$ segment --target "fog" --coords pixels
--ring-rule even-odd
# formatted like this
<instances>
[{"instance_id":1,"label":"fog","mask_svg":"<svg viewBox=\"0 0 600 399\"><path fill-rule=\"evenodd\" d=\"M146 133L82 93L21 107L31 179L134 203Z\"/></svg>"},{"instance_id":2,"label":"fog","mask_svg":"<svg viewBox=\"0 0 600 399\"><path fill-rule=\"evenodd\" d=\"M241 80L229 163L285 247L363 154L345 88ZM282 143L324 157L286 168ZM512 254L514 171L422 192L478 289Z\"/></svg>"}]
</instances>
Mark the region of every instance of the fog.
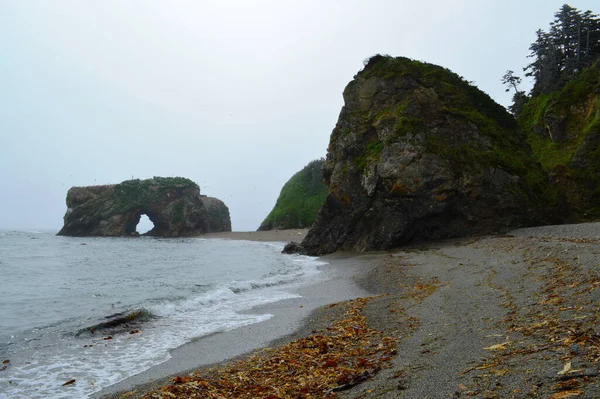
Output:
<instances>
[{"instance_id":1,"label":"fog","mask_svg":"<svg viewBox=\"0 0 600 399\"><path fill-rule=\"evenodd\" d=\"M511 93L505 93L500 78L508 68L521 76L537 29L546 29L563 1L322 1L125 1L0 1L0 185L0 228L61 229L67 190L73 186L119 183L125 179L159 176L183 176L198 182L202 193L222 199L229 206L234 231L255 230L273 207L283 183L310 161L324 156L343 101L343 88L363 66L363 60L377 53L408 57L447 67L467 79L505 106L510 104ZM579 9L591 9L597 2L583 1L569 3Z\"/></svg>"}]
</instances>

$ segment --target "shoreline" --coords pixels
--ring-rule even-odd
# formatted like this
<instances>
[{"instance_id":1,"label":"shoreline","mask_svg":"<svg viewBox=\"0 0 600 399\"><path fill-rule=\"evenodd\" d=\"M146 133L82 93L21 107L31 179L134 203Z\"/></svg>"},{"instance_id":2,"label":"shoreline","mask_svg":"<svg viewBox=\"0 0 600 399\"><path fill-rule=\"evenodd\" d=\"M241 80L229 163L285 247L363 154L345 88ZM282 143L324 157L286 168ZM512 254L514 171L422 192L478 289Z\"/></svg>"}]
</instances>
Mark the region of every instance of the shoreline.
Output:
<instances>
[{"instance_id":1,"label":"shoreline","mask_svg":"<svg viewBox=\"0 0 600 399\"><path fill-rule=\"evenodd\" d=\"M428 242L383 253L351 254L336 254L323 257L334 265L333 284L345 279L356 289L355 294L376 295L367 301L362 311L370 328L394 339L396 355L377 373L359 384L336 394L343 399L381 398L474 397L493 399L535 397L551 398L570 397L600 397L600 261L600 222L518 229L503 235L460 238L438 242ZM336 320L336 307L320 306L297 318L293 331L267 343L271 349L299 338L318 336ZM202 378L225 369L229 361L217 363L215 369L202 366L189 369L200 369ZM174 383L167 378L153 381L151 386L133 386L139 393ZM291 307L280 303L282 314L300 309L298 303ZM246 335L259 335L258 324L248 331ZM236 358L248 359L247 353Z\"/></svg>"},{"instance_id":2,"label":"shoreline","mask_svg":"<svg viewBox=\"0 0 600 399\"><path fill-rule=\"evenodd\" d=\"M319 327L322 322L318 316L319 310L328 305L370 295L368 291L358 286L354 278L372 268L382 256L381 254L363 254L340 253L318 258L327 264L320 267L323 274L317 282L304 284L290 291L302 296L256 307L247 313L267 313L273 315L269 320L199 338L170 351L170 359L147 370L103 389L91 395L90 399L117 399L126 393L133 391L139 392L131 398L169 383L170 379L178 375L187 375L196 370L217 366L242 357L262 348L278 346L308 334ZM247 240L258 236L256 241L266 241L275 242L281 240L273 240L273 236L298 236L306 231L293 230L283 234L279 231L265 234L243 233L215 233L215 238Z\"/></svg>"}]
</instances>

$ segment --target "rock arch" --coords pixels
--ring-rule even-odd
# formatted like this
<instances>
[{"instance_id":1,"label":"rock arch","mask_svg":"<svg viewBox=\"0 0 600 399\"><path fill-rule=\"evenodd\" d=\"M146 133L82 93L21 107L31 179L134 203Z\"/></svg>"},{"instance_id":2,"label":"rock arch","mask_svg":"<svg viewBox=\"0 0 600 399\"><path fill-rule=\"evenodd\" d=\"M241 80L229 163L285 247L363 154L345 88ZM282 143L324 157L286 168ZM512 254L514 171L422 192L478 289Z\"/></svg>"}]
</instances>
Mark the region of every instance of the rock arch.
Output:
<instances>
[{"instance_id":1,"label":"rock arch","mask_svg":"<svg viewBox=\"0 0 600 399\"><path fill-rule=\"evenodd\" d=\"M177 177L173 178L154 177L146 180L128 180L116 185L73 187L68 191L66 199L67 211L64 217L64 225L57 235L72 236L124 236L137 235L136 228L142 214L146 214L155 227L145 235L164 237L192 236L210 232L231 231L231 225L229 211L226 205L218 199L201 195L199 186L189 179Z\"/></svg>"}]
</instances>

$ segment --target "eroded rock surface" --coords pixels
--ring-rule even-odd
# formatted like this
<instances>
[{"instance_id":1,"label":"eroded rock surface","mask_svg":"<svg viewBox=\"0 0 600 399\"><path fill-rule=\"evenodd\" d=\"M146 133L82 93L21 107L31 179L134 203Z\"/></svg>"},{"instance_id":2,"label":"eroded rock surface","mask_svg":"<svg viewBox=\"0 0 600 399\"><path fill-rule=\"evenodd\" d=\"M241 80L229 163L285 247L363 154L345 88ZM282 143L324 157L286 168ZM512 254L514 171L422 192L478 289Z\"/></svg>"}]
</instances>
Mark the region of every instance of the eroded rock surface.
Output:
<instances>
[{"instance_id":1,"label":"eroded rock surface","mask_svg":"<svg viewBox=\"0 0 600 399\"><path fill-rule=\"evenodd\" d=\"M228 207L218 199L200 195L200 189L197 184L186 178L167 178L155 177L147 180L130 180L114 185L108 185L81 187L72 187L67 194L66 203L68 208L64 218L64 226L57 235L72 236L121 236L136 235L136 228L142 214L146 214L155 227L144 235L166 237L191 236L209 232L232 231Z\"/></svg>"},{"instance_id":2,"label":"eroded rock surface","mask_svg":"<svg viewBox=\"0 0 600 399\"><path fill-rule=\"evenodd\" d=\"M345 89L343 106L336 126L332 133L323 172L329 192L313 226L301 244L300 252L317 255L342 249L377 250L393 248L413 241L502 232L515 227L542 224L554 217L544 196L544 189L547 185L547 175L533 159L529 148L513 117L481 91L447 69L403 58L375 56Z\"/></svg>"}]
</instances>

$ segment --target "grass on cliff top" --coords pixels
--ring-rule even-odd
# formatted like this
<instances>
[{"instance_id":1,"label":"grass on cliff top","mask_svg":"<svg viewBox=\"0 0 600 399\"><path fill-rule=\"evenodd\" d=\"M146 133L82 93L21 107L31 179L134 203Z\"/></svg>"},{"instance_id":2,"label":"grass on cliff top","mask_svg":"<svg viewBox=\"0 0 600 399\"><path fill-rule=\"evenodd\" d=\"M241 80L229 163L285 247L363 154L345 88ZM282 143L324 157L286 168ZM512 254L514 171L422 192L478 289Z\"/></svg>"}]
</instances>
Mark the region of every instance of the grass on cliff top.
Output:
<instances>
[{"instance_id":1,"label":"grass on cliff top","mask_svg":"<svg viewBox=\"0 0 600 399\"><path fill-rule=\"evenodd\" d=\"M327 194L327 188L322 180L321 171L324 159L312 161L286 182L281 191L275 206L263 222L261 226L271 223L274 228L282 229L303 228L308 227L312 225L321 206Z\"/></svg>"},{"instance_id":2,"label":"grass on cliff top","mask_svg":"<svg viewBox=\"0 0 600 399\"><path fill-rule=\"evenodd\" d=\"M115 186L115 191L117 202L117 206L122 212L133 207L144 206L158 202L164 198L166 194L172 190L182 190L198 188L198 185L189 179L181 177L155 177L151 179L140 180L140 179L127 180Z\"/></svg>"},{"instance_id":3,"label":"grass on cliff top","mask_svg":"<svg viewBox=\"0 0 600 399\"><path fill-rule=\"evenodd\" d=\"M452 104L455 109L468 110L474 110L486 119L492 120L501 127L507 129L514 129L517 125L516 121L506 109L497 103L487 94L457 74L446 68L436 65L414 60L404 57L395 57L376 55L367 60L365 67L357 76L366 79L371 76L377 76L385 78L401 77L408 75L424 86L433 89L444 103Z\"/></svg>"},{"instance_id":4,"label":"grass on cliff top","mask_svg":"<svg viewBox=\"0 0 600 399\"><path fill-rule=\"evenodd\" d=\"M431 89L436 94L439 108L442 114L446 114L452 118L466 121L477 126L482 134L493 139L494 151L479 160L471 150L466 154L458 154L455 150L449 149L447 156L459 155L464 158L470 154L474 156L470 163L497 161L507 167L517 169L528 169L531 165L524 165L520 158L522 154L518 157L512 156L515 151L520 152L525 150L524 141L524 136L519 133L517 121L505 108L494 101L485 93L460 76L446 68L402 57L393 57L377 55L369 59L363 71L359 72L355 79L365 80L374 76L385 79L394 79L409 77L425 88ZM393 111L396 121L400 120L402 126L395 126L396 138L406 133L406 129L414 131L426 130L428 121L413 117L404 119L403 110L406 104L399 104ZM374 115L380 120L391 116L389 112L385 115ZM439 142L443 143L451 139L438 136ZM465 159L456 159L462 163ZM384 114L386 109L379 112Z\"/></svg>"},{"instance_id":5,"label":"grass on cliff top","mask_svg":"<svg viewBox=\"0 0 600 399\"><path fill-rule=\"evenodd\" d=\"M402 57L375 55L368 60L363 71L359 72L355 79L365 80L374 76L385 79L394 79L409 77L422 86L434 91L437 97L440 112L447 115L452 120L462 120L477 127L480 132L491 139L491 148L487 149L476 148L475 144L466 142L459 144L451 137L445 137L440 134L426 134L426 148L428 152L438 154L451 161L458 174L469 168L477 169L484 165L498 165L522 176L528 186L541 195L546 195L547 177L536 163L525 143L525 136L519 131L517 121L504 107L498 104L485 93L462 77L446 68ZM381 147L372 142L366 146L365 153L355 161L361 170L365 170L369 163L378 161L381 151ZM427 120L414 121L414 117L408 121L408 130L419 131L428 131ZM396 139L406 131L396 128ZM380 120L388 116L376 115ZM403 104L399 104L396 113L401 109Z\"/></svg>"}]
</instances>

